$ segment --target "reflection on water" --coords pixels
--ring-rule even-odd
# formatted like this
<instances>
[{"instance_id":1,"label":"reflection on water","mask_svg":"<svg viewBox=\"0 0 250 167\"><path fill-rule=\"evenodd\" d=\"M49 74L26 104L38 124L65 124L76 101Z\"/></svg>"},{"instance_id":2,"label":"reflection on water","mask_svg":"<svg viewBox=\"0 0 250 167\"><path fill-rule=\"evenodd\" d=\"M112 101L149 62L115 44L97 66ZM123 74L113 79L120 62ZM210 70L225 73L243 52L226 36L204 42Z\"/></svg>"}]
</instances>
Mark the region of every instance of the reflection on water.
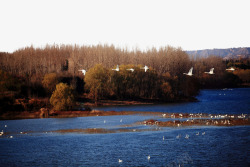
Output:
<instances>
[{"instance_id":1,"label":"reflection on water","mask_svg":"<svg viewBox=\"0 0 250 167\"><path fill-rule=\"evenodd\" d=\"M164 119L154 115L120 115L118 116L102 116L88 117L51 119L38 119L8 120L0 121L0 131L4 131L5 135L0 137L0 166L248 166L249 162L249 144L250 140L249 131L249 126L219 127L211 126L173 127L162 127L158 130L156 126L146 126L135 123L149 119ZM249 101L250 89L236 89L232 90L204 90L198 98L201 102L164 105L127 107L133 110L140 111L144 110L151 111L177 112L198 113L232 113L234 114L249 113ZM97 133L90 133L72 132L77 129L80 131L84 129L97 130ZM98 133L100 129L118 132L116 133ZM117 110L123 110L125 107L111 107ZM146 159L150 154L150 160ZM62 130L67 131L62 134ZM123 129L123 131L118 131L119 129ZM188 134L189 138L185 138ZM123 161L119 163L119 159Z\"/></svg>"}]
</instances>

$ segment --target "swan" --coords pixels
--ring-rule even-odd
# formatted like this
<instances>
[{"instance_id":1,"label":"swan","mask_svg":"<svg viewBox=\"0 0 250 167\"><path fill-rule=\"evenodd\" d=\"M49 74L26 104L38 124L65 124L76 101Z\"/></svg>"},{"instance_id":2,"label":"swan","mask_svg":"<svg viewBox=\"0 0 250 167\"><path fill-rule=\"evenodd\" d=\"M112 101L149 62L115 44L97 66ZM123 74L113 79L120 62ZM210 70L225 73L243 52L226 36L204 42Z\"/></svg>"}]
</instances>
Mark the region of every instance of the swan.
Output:
<instances>
[{"instance_id":1,"label":"swan","mask_svg":"<svg viewBox=\"0 0 250 167\"><path fill-rule=\"evenodd\" d=\"M225 70L229 71L235 71L235 68L231 67L228 69Z\"/></svg>"},{"instance_id":2,"label":"swan","mask_svg":"<svg viewBox=\"0 0 250 167\"><path fill-rule=\"evenodd\" d=\"M194 75L192 74L193 68L192 66L188 73L182 73L189 76L190 76Z\"/></svg>"},{"instance_id":3,"label":"swan","mask_svg":"<svg viewBox=\"0 0 250 167\"><path fill-rule=\"evenodd\" d=\"M147 156L148 162L150 159L150 155Z\"/></svg>"},{"instance_id":4,"label":"swan","mask_svg":"<svg viewBox=\"0 0 250 167\"><path fill-rule=\"evenodd\" d=\"M199 135L199 131L198 133L195 134L198 135Z\"/></svg>"},{"instance_id":5,"label":"swan","mask_svg":"<svg viewBox=\"0 0 250 167\"><path fill-rule=\"evenodd\" d=\"M121 163L124 161L120 159L119 158L118 162Z\"/></svg>"},{"instance_id":6,"label":"swan","mask_svg":"<svg viewBox=\"0 0 250 167\"><path fill-rule=\"evenodd\" d=\"M213 72L214 68L211 68L209 72L205 72L203 73L212 74L216 74Z\"/></svg>"},{"instance_id":7,"label":"swan","mask_svg":"<svg viewBox=\"0 0 250 167\"><path fill-rule=\"evenodd\" d=\"M187 139L189 139L189 135L187 133L185 137Z\"/></svg>"},{"instance_id":8,"label":"swan","mask_svg":"<svg viewBox=\"0 0 250 167\"><path fill-rule=\"evenodd\" d=\"M202 135L205 135L205 132L203 132Z\"/></svg>"},{"instance_id":9,"label":"swan","mask_svg":"<svg viewBox=\"0 0 250 167\"><path fill-rule=\"evenodd\" d=\"M125 69L132 72L134 72L134 69L132 68L128 69Z\"/></svg>"},{"instance_id":10,"label":"swan","mask_svg":"<svg viewBox=\"0 0 250 167\"><path fill-rule=\"evenodd\" d=\"M86 70L82 69L83 70L77 70L80 71L83 73L84 76L86 74Z\"/></svg>"},{"instance_id":11,"label":"swan","mask_svg":"<svg viewBox=\"0 0 250 167\"><path fill-rule=\"evenodd\" d=\"M117 65L116 69L112 69L112 70L117 71L119 71L119 65Z\"/></svg>"},{"instance_id":12,"label":"swan","mask_svg":"<svg viewBox=\"0 0 250 167\"><path fill-rule=\"evenodd\" d=\"M140 69L144 69L146 73L147 70L149 70L148 66L145 65L145 66Z\"/></svg>"}]
</instances>

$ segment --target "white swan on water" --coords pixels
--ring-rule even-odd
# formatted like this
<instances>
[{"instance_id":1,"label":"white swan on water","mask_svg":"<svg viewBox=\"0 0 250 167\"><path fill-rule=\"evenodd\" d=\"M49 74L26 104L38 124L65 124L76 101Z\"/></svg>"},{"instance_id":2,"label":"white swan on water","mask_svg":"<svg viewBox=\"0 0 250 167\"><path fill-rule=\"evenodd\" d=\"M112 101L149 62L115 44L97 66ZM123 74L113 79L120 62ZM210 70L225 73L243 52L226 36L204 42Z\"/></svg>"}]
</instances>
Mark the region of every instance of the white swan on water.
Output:
<instances>
[{"instance_id":1,"label":"white swan on water","mask_svg":"<svg viewBox=\"0 0 250 167\"><path fill-rule=\"evenodd\" d=\"M150 159L150 155L147 156L148 162Z\"/></svg>"}]
</instances>

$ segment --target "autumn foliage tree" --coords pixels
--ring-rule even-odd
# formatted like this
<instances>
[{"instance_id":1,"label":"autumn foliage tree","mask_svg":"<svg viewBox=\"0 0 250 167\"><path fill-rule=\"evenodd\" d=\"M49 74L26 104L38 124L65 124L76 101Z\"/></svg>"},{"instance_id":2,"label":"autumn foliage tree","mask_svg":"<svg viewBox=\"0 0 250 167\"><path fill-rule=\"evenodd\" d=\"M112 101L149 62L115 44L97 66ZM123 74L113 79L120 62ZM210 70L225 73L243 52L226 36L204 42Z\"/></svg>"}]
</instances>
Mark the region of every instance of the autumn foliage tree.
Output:
<instances>
[{"instance_id":1,"label":"autumn foliage tree","mask_svg":"<svg viewBox=\"0 0 250 167\"><path fill-rule=\"evenodd\" d=\"M48 73L50 74L45 74L45 75L42 81L43 86L47 91L49 94L53 94L52 93L55 89L57 84L58 84L59 81L58 80L56 73Z\"/></svg>"},{"instance_id":2,"label":"autumn foliage tree","mask_svg":"<svg viewBox=\"0 0 250 167\"><path fill-rule=\"evenodd\" d=\"M85 80L85 86L87 90L89 90L90 95L97 101L101 98L102 98L108 95L109 85L107 84L109 77L109 71L100 64L97 64L86 73Z\"/></svg>"},{"instance_id":3,"label":"autumn foliage tree","mask_svg":"<svg viewBox=\"0 0 250 167\"><path fill-rule=\"evenodd\" d=\"M64 110L68 110L72 109L75 103L75 98L73 93L73 89L71 87L64 83L60 83L56 85L56 88L52 95L50 99L50 102L54 109L59 111Z\"/></svg>"},{"instance_id":4,"label":"autumn foliage tree","mask_svg":"<svg viewBox=\"0 0 250 167\"><path fill-rule=\"evenodd\" d=\"M33 46L22 48L11 53L0 53L0 70L7 71L13 76L17 76L25 79L26 92L25 96L32 97L43 97L44 91L43 87L47 89L47 96L51 94L58 82L55 73L59 76L61 81L73 86L75 92L80 96L85 93L97 101L104 98L109 99L157 99L167 101L173 101L177 100L182 96L195 96L199 91L200 85L204 88L215 88L230 85L223 81L229 81L233 79L233 85L237 85L238 79L233 75L225 73L226 64L221 57L216 56L200 57L190 56L182 49L169 46L158 48L153 48L143 51L138 49L132 50L118 48L111 45L81 46L75 45L48 45L42 48L34 48ZM239 71L234 73L242 80L249 83L249 71ZM194 69L194 76L189 77L182 74L188 71L192 66ZM215 75L210 75L203 72L208 71L212 68L214 68ZM117 64L121 66L119 72L112 70ZM87 70L86 76L79 72L80 68ZM141 68L146 65L150 68L146 73ZM238 62L234 62L234 66L243 67ZM249 61L245 60L244 66L249 66ZM126 69L134 68L134 72ZM4 85L11 86L11 84ZM2 82L7 83L8 81Z\"/></svg>"},{"instance_id":5,"label":"autumn foliage tree","mask_svg":"<svg viewBox=\"0 0 250 167\"><path fill-rule=\"evenodd\" d=\"M160 75L151 67L145 72L142 65L119 65L119 71L113 70L117 67L115 65L113 68L107 69L101 65L97 65L89 70L86 74L85 78L85 82L86 90L89 90L89 93L95 101L106 98L119 99L121 100L126 99L132 99L136 100L141 99L158 99L162 101L172 101L185 97L193 96L197 95L199 91L199 87L197 83L197 79L192 79L192 77L185 79L184 75L181 80L176 76L172 77L169 73L163 74L165 75Z\"/></svg>"},{"instance_id":6,"label":"autumn foliage tree","mask_svg":"<svg viewBox=\"0 0 250 167\"><path fill-rule=\"evenodd\" d=\"M119 71L112 71L110 72L111 76L111 85L112 90L118 99L122 99L127 98L131 99L132 98L155 98L157 97L158 81L158 75L155 70L151 68L146 72L142 69L143 65L133 65L129 64L131 65L121 65ZM135 71L131 71L132 68Z\"/></svg>"}]
</instances>

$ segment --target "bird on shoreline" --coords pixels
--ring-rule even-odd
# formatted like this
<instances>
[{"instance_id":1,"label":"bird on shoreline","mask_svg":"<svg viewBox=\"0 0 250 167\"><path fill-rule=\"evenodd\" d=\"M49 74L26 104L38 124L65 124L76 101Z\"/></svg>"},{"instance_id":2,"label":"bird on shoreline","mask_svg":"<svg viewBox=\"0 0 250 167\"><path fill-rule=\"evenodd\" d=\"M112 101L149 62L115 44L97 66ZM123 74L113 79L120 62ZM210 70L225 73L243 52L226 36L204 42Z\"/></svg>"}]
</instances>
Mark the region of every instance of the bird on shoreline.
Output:
<instances>
[{"instance_id":1,"label":"bird on shoreline","mask_svg":"<svg viewBox=\"0 0 250 167\"><path fill-rule=\"evenodd\" d=\"M188 73L182 73L189 76L190 76L194 75L192 74L193 68L192 66Z\"/></svg>"},{"instance_id":2,"label":"bird on shoreline","mask_svg":"<svg viewBox=\"0 0 250 167\"><path fill-rule=\"evenodd\" d=\"M4 134L3 130L0 132L0 136L2 136Z\"/></svg>"},{"instance_id":3,"label":"bird on shoreline","mask_svg":"<svg viewBox=\"0 0 250 167\"><path fill-rule=\"evenodd\" d=\"M118 71L119 71L119 65L116 65L118 66L114 69L111 70Z\"/></svg>"},{"instance_id":4,"label":"bird on shoreline","mask_svg":"<svg viewBox=\"0 0 250 167\"><path fill-rule=\"evenodd\" d=\"M84 76L86 74L86 70L82 69L83 70L77 70L80 71L83 73Z\"/></svg>"},{"instance_id":5,"label":"bird on shoreline","mask_svg":"<svg viewBox=\"0 0 250 167\"><path fill-rule=\"evenodd\" d=\"M214 71L214 68L211 68L209 72L203 72L209 74L211 75L216 73L212 72Z\"/></svg>"},{"instance_id":6,"label":"bird on shoreline","mask_svg":"<svg viewBox=\"0 0 250 167\"><path fill-rule=\"evenodd\" d=\"M145 66L140 69L144 69L146 73L148 69L149 70L148 66L145 65Z\"/></svg>"}]
</instances>

